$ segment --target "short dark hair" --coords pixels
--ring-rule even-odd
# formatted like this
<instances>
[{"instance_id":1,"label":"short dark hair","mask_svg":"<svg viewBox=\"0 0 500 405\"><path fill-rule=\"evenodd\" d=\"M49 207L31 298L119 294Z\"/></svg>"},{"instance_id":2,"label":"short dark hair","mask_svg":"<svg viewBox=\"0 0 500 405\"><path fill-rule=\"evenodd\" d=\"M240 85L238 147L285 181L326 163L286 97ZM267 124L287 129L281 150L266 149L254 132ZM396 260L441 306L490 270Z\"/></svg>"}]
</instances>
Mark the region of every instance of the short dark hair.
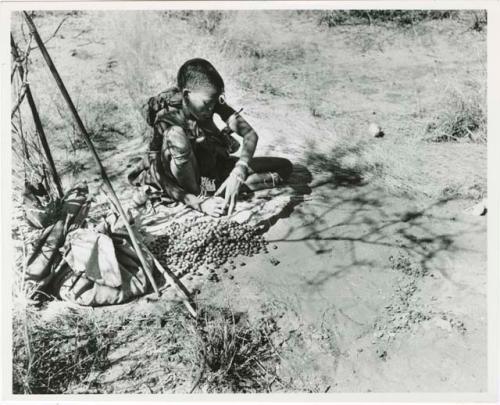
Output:
<instances>
[{"instance_id":1,"label":"short dark hair","mask_svg":"<svg viewBox=\"0 0 500 405\"><path fill-rule=\"evenodd\" d=\"M196 58L186 61L180 68L177 75L177 83L180 90L187 88L191 90L195 90L203 88L214 88L220 94L224 92L224 83L222 78L213 65L205 59L200 58Z\"/></svg>"}]
</instances>

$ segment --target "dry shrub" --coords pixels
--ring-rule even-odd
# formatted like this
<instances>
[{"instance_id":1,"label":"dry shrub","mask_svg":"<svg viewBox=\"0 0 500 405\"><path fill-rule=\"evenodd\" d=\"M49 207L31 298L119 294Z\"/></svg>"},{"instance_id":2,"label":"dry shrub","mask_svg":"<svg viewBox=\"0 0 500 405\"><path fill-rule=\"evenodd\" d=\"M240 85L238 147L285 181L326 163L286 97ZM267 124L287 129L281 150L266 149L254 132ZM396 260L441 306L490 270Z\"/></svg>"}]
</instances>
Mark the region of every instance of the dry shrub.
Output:
<instances>
[{"instance_id":1,"label":"dry shrub","mask_svg":"<svg viewBox=\"0 0 500 405\"><path fill-rule=\"evenodd\" d=\"M471 29L480 32L485 30L487 26L487 11L485 10L479 10L477 11L473 11L472 18Z\"/></svg>"},{"instance_id":2,"label":"dry shrub","mask_svg":"<svg viewBox=\"0 0 500 405\"><path fill-rule=\"evenodd\" d=\"M458 10L331 10L318 12L317 20L319 25L324 25L331 27L340 25L379 24L394 24L399 26L403 26L429 20L440 20L458 17Z\"/></svg>"}]
</instances>

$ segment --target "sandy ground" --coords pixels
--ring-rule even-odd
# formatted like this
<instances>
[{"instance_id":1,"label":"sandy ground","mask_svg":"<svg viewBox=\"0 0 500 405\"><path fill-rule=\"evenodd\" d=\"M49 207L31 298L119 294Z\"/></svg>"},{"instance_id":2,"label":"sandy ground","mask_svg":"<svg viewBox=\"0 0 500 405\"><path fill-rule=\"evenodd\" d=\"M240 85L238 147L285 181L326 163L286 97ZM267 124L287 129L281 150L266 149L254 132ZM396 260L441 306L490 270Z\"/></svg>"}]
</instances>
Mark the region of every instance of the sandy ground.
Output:
<instances>
[{"instance_id":1,"label":"sandy ground","mask_svg":"<svg viewBox=\"0 0 500 405\"><path fill-rule=\"evenodd\" d=\"M475 217L463 211L470 202L453 199L425 203L394 196L370 184L353 187L338 186L317 174L312 176L307 194L298 193L294 201L265 235L271 246L270 253L237 259L237 269L227 274L220 272L221 282L212 284L205 275L181 279L189 289L200 289L199 301L204 304L222 306L228 303L237 311L256 316L267 314L277 319L282 334L287 337L283 346L281 372L300 386L335 392L466 392L486 390L487 364L486 349L486 217ZM435 160L444 172L457 163L449 160L449 150L442 148L443 156ZM109 376L121 373L114 367ZM118 353L128 350L123 346ZM164 299L172 298L167 292Z\"/></svg>"},{"instance_id":2,"label":"sandy ground","mask_svg":"<svg viewBox=\"0 0 500 405\"><path fill-rule=\"evenodd\" d=\"M342 392L357 391L471 391L485 389L486 366L485 295L486 282L485 219L452 214L446 205L419 209L407 201L389 198L368 187L357 190L318 188L311 193L317 200L301 204L288 219L279 221L267 236L278 247L269 254L280 262L276 267L266 256L247 259L247 266L237 271L235 278L236 284L226 283L219 292L220 299L227 296L243 310L251 311L264 301L286 313L279 324L292 335L298 330L310 331L299 338L303 351L296 347L289 361L302 378L319 373L333 390ZM404 277L389 264L391 256L406 255L428 271L427 275ZM412 310L428 313L430 318L422 321L412 317ZM404 317L410 321L400 330L393 315ZM415 290L410 293L403 288L408 278L414 279ZM410 304L394 308L404 295ZM464 322L466 330L455 327L452 320ZM213 291L206 291L207 300L211 301Z\"/></svg>"},{"instance_id":3,"label":"sandy ground","mask_svg":"<svg viewBox=\"0 0 500 405\"><path fill-rule=\"evenodd\" d=\"M230 303L234 308L254 316L267 312L277 317L280 330L289 337L282 347L281 375L291 377L300 385L314 387L321 392L479 392L487 389L486 324L486 218L470 216L463 211L474 202L463 197L418 198L390 192L376 179L357 185L340 184L331 173L313 172L311 178L297 194L307 196L301 203L299 198L265 234L272 247L270 253L242 259L245 264L214 285L202 277L186 283L189 288L200 287L199 301L210 304ZM439 191L476 177L485 180L486 149L483 145L419 143L413 154L408 152L409 140L402 141L396 136L411 132L410 126L401 125L402 117L410 117L412 107L400 107L401 97L396 80L387 88L381 82L397 68L378 59L366 74L369 78L335 94L335 101L346 100L337 116L340 124L349 113L356 129L362 127L374 108L387 124L388 137L373 141L373 147L391 156L398 155L419 175L412 178L417 188L432 182ZM120 88L114 85L115 56L105 52L106 34L92 27L91 20L76 19L67 32L72 41L54 40L49 48L57 64L63 68L70 90L80 105L85 103L85 90L96 86L119 95ZM331 121L307 118L284 98L281 105L276 97L256 95L257 101L249 101L248 113L262 137L259 153L274 151L293 160L300 146L272 149L279 138L307 129L311 133L320 133ZM100 152L123 201L128 202L131 191L124 181L124 163L138 157L145 146L141 138L119 140L119 148ZM421 80L420 92L432 99L425 87L432 86L424 76L433 76L432 57L419 55L428 65L412 64L412 80ZM132 381L117 378L127 367L114 367L104 376L118 389ZM82 152L80 161L86 168L86 177L93 186L98 184L89 156ZM338 55L340 44L327 49L341 73L350 71ZM459 57L438 40L433 52L447 52L451 70ZM381 53L385 59L405 64L401 49L396 47L394 52ZM375 53L367 51L365 55L355 54L348 62L369 64ZM139 345L136 341L131 348L125 346L110 355L117 359ZM353 80L346 74L338 90ZM285 119L292 114L297 119L296 126ZM342 39L356 49L361 45ZM70 54L72 58L60 59L60 54ZM367 82L376 88L369 91Z\"/></svg>"}]
</instances>

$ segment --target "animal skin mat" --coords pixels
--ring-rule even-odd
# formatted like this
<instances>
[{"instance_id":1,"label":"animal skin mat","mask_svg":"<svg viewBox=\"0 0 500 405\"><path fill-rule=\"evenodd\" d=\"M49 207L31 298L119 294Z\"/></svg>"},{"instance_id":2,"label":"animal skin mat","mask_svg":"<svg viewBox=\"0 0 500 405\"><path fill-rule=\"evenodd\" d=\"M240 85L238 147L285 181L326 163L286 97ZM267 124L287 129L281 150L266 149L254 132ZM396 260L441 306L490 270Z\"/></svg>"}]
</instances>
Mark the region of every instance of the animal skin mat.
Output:
<instances>
[{"instance_id":1,"label":"animal skin mat","mask_svg":"<svg viewBox=\"0 0 500 405\"><path fill-rule=\"evenodd\" d=\"M267 229L271 226L280 218L286 216L288 210L297 204L305 200L310 192L309 184L311 180L311 174L302 166L297 166L286 185L277 188L257 191L241 197L235 206L235 210L231 216L224 216L220 219L229 219L238 223ZM171 222L176 221L182 222L194 218L204 221L217 221L219 218L211 218L180 203L174 203L165 205L159 204L155 206L151 205L132 211L135 228L140 230L145 242L156 236L161 236L163 231Z\"/></svg>"}]
</instances>

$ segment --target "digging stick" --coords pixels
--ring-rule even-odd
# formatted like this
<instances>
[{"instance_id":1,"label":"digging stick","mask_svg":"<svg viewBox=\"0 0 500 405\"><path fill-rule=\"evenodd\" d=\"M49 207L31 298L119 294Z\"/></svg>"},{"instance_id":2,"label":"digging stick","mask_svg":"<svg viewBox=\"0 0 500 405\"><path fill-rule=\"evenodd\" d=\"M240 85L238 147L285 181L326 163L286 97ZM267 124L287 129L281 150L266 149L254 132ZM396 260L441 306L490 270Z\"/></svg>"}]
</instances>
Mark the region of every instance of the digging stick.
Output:
<instances>
[{"instance_id":1,"label":"digging stick","mask_svg":"<svg viewBox=\"0 0 500 405\"><path fill-rule=\"evenodd\" d=\"M26 96L32 113L35 126L43 148L49 164L50 170L56 186L59 197L63 196L63 192L60 179L56 169L41 121L30 88L29 83L24 83ZM19 59L19 55L12 33L10 38L11 42L11 47L13 55L16 61ZM22 82L24 78L24 67L19 63L17 71Z\"/></svg>"},{"instance_id":2,"label":"digging stick","mask_svg":"<svg viewBox=\"0 0 500 405\"><path fill-rule=\"evenodd\" d=\"M59 89L63 96L79 129L81 136L91 152L98 167L103 180L103 184L108 191L111 199L115 204L123 221L142 266L158 297L160 296L160 292L152 274L150 267L145 259L137 240L134 231L131 226L124 210L114 190L104 167L80 117L66 88L44 44L39 35L35 25L27 12L23 11L24 16L28 26L53 76Z\"/></svg>"}]
</instances>

